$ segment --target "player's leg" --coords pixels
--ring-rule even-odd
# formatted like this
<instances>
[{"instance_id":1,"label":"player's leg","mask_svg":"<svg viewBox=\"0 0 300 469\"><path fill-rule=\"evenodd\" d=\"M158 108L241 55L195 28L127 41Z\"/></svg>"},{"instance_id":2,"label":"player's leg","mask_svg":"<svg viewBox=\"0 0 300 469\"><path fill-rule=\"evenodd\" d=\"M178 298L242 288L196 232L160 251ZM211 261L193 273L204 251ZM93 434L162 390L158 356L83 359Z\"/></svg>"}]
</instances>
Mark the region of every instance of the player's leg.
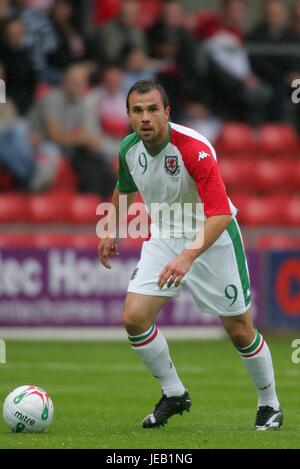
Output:
<instances>
[{"instance_id":1,"label":"player's leg","mask_svg":"<svg viewBox=\"0 0 300 469\"><path fill-rule=\"evenodd\" d=\"M189 409L191 402L183 384L179 378L175 367L171 359L167 342L164 336L155 324L156 318L161 309L170 299L170 297L155 296L133 293L128 293L124 305L123 318L123 322L127 332L130 344L139 357L143 362L154 377L158 379L161 385L163 393L163 397L156 406L153 412L144 419L143 426L145 428L157 427L165 424L170 416Z\"/></svg>"},{"instance_id":2,"label":"player's leg","mask_svg":"<svg viewBox=\"0 0 300 469\"><path fill-rule=\"evenodd\" d=\"M163 392L167 397L174 396L180 396L186 391L177 374L176 369L170 358L168 345L164 336L155 324L156 318L161 309L171 298L165 297L160 297L144 295L133 293L128 293L124 304L123 321L131 347L145 364L154 377L158 379L162 387Z\"/></svg>"},{"instance_id":3,"label":"player's leg","mask_svg":"<svg viewBox=\"0 0 300 469\"><path fill-rule=\"evenodd\" d=\"M237 222L234 218L228 228L212 246L201 256L197 260L188 274L186 282L191 291L196 302L203 311L219 314L224 326L238 350L259 393L259 411L256 421L256 427L262 429L276 429L277 425L275 421L273 427L267 423L274 418L272 413L278 413L279 405L275 390L274 373L269 349L260 333L254 330L249 309L251 298L249 275L246 258L241 235Z\"/></svg>"},{"instance_id":4,"label":"player's leg","mask_svg":"<svg viewBox=\"0 0 300 469\"><path fill-rule=\"evenodd\" d=\"M271 355L269 348L263 337L258 331L254 329L250 309L244 313L237 316L220 316L223 325L239 354L257 390L258 396L258 409L256 423L256 430L263 430L278 429L282 423L283 417L278 399L276 394L274 373Z\"/></svg>"}]
</instances>

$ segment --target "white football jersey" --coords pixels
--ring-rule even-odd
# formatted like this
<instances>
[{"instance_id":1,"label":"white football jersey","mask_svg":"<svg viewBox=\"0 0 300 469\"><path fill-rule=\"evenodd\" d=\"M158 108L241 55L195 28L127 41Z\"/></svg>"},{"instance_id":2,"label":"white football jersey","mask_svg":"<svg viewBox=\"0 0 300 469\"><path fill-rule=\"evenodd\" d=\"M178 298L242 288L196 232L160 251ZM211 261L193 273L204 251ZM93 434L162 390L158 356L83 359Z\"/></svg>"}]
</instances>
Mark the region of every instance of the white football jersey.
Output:
<instances>
[{"instance_id":1,"label":"white football jersey","mask_svg":"<svg viewBox=\"0 0 300 469\"><path fill-rule=\"evenodd\" d=\"M169 123L168 137L154 155L149 154L142 140L135 132L127 136L121 144L119 158L119 179L116 187L123 193L140 192L152 220L151 233L166 237L191 237L199 231L199 227L208 216L227 214L236 215L236 209L232 204L226 193L225 187L218 168L216 154L214 149L207 139L195 131L177 124Z\"/></svg>"}]
</instances>

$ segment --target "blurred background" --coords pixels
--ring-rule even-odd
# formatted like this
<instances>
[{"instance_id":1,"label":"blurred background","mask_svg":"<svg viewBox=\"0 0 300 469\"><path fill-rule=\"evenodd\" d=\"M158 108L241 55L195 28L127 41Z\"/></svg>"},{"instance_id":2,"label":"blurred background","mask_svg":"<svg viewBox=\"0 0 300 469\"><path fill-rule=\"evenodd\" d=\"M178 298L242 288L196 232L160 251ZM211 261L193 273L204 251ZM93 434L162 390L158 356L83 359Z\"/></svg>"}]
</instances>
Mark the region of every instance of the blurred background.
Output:
<instances>
[{"instance_id":1,"label":"blurred background","mask_svg":"<svg viewBox=\"0 0 300 469\"><path fill-rule=\"evenodd\" d=\"M100 202L109 201L117 179L119 143L129 131L125 105L126 95L131 85L139 79L157 77L170 95L173 121L192 127L210 140L217 150L218 160L228 193L239 210L238 218L244 236L253 288L253 307L257 326L279 332L300 327L300 105L292 100L294 79L300 79L300 1L259 0L181 0L0 0L0 78L6 83L6 103L0 104L0 335L4 338L28 330L31 338L37 327L47 327L50 335L58 336L61 327L66 325L69 336L81 335L90 328L111 338L120 325L120 316L127 285L137 261L143 239L124 239L119 242L120 253L109 272L100 267L97 257L96 208ZM174 336L188 327L207 337L220 332L218 319L199 313L188 292L184 291L179 299L165 308L159 319L161 325L171 327Z\"/></svg>"}]
</instances>

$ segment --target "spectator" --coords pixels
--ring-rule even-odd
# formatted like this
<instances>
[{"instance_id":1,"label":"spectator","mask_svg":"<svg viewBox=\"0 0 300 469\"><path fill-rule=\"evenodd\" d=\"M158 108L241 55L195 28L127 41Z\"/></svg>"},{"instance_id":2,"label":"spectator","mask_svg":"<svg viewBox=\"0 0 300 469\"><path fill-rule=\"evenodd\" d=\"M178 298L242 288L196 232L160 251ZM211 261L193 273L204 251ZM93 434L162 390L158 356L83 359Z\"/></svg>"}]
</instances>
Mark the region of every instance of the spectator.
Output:
<instances>
[{"instance_id":1,"label":"spectator","mask_svg":"<svg viewBox=\"0 0 300 469\"><path fill-rule=\"evenodd\" d=\"M28 136L28 130L24 121L19 118L17 111L12 101L8 97L5 104L0 104L0 167L4 168L13 178L17 186L22 189L28 189L32 178L36 170L36 166L34 160L34 155ZM5 79L4 68L0 63L0 79Z\"/></svg>"},{"instance_id":2,"label":"spectator","mask_svg":"<svg viewBox=\"0 0 300 469\"><path fill-rule=\"evenodd\" d=\"M110 160L118 155L119 147L121 141L129 130L128 117L126 111L126 93L123 85L124 75L121 68L115 65L110 65L103 71L102 78L100 85L89 93L86 100L86 106L89 122L89 130L95 135L101 131L103 138L102 150L107 159Z\"/></svg>"},{"instance_id":3,"label":"spectator","mask_svg":"<svg viewBox=\"0 0 300 469\"><path fill-rule=\"evenodd\" d=\"M50 9L52 5L54 0L30 0L30 1L29 5L34 8L36 8L44 11L47 13Z\"/></svg>"},{"instance_id":4,"label":"spectator","mask_svg":"<svg viewBox=\"0 0 300 469\"><path fill-rule=\"evenodd\" d=\"M138 81L144 79L153 79L155 75L155 69L157 68L153 61L150 60L145 53L144 49L137 47L130 47L123 51L124 75L124 79L123 84L126 94L133 84Z\"/></svg>"},{"instance_id":5,"label":"spectator","mask_svg":"<svg viewBox=\"0 0 300 469\"><path fill-rule=\"evenodd\" d=\"M149 50L151 57L176 61L181 45L187 41L187 39L184 27L184 19L185 13L182 4L180 0L167 0L163 5L160 17L156 23L148 30L147 37Z\"/></svg>"},{"instance_id":6,"label":"spectator","mask_svg":"<svg viewBox=\"0 0 300 469\"><path fill-rule=\"evenodd\" d=\"M195 50L194 49L194 40L192 36L188 34L185 28L185 12L180 0L169 0L164 2L159 20L148 30L147 37L150 57L160 60L162 69L158 76L160 80L166 89L172 103L173 114L177 113L186 95L190 93L190 88L193 83Z\"/></svg>"},{"instance_id":7,"label":"spectator","mask_svg":"<svg viewBox=\"0 0 300 469\"><path fill-rule=\"evenodd\" d=\"M1 43L3 40L3 32L6 22L10 15L10 6L8 0L0 0L0 46L1 48Z\"/></svg>"},{"instance_id":8,"label":"spectator","mask_svg":"<svg viewBox=\"0 0 300 469\"><path fill-rule=\"evenodd\" d=\"M118 15L123 0L94 0L94 4L93 19L94 24L100 24L105 23L114 18Z\"/></svg>"},{"instance_id":9,"label":"spectator","mask_svg":"<svg viewBox=\"0 0 300 469\"><path fill-rule=\"evenodd\" d=\"M58 82L65 68L73 62L87 57L87 42L83 34L77 26L74 17L74 8L71 0L55 0L55 1L50 13L50 19L56 35L56 48L48 56L49 71L48 80Z\"/></svg>"},{"instance_id":10,"label":"spectator","mask_svg":"<svg viewBox=\"0 0 300 469\"><path fill-rule=\"evenodd\" d=\"M211 17L196 28L195 34L203 43L210 62L209 81L213 98L213 105L217 112L222 112L225 118L247 120L254 124L258 124L264 117L264 107L270 99L270 91L264 86L253 72L245 46L242 24L245 14L245 0L223 0L219 14Z\"/></svg>"},{"instance_id":11,"label":"spectator","mask_svg":"<svg viewBox=\"0 0 300 469\"><path fill-rule=\"evenodd\" d=\"M30 52L25 45L25 36L26 34L24 25L22 21L16 18L12 18L7 21L4 30L4 38L2 46L0 49L0 61L4 65L6 78L6 87L7 95L11 98L20 114L25 116L33 102L37 78L33 66L31 59Z\"/></svg>"},{"instance_id":12,"label":"spectator","mask_svg":"<svg viewBox=\"0 0 300 469\"><path fill-rule=\"evenodd\" d=\"M31 118L31 126L36 142L44 145L44 153L48 153L48 158L56 161L60 153L69 158L79 178L79 189L88 192L95 192L103 196L107 196L112 192L115 181L111 169L101 157L101 139L99 133L91 134L88 130L88 125L84 102L84 96L88 81L87 69L82 65L72 65L65 73L62 87L55 89L43 100L35 105Z\"/></svg>"},{"instance_id":13,"label":"spectator","mask_svg":"<svg viewBox=\"0 0 300 469\"><path fill-rule=\"evenodd\" d=\"M290 29L291 31L293 36L299 40L300 38L300 1L298 0L293 4L291 11L290 26L289 30Z\"/></svg>"},{"instance_id":14,"label":"spectator","mask_svg":"<svg viewBox=\"0 0 300 469\"><path fill-rule=\"evenodd\" d=\"M291 9L290 22L289 28L290 34L290 43L289 48L292 54L292 61L290 73L288 75L288 80L291 85L295 79L299 79L300 73L300 8L300 1L298 0L293 5ZM291 105L289 109L290 113L289 116L293 122L299 134L300 134L300 110L299 105ZM290 90L289 95L290 97Z\"/></svg>"},{"instance_id":15,"label":"spectator","mask_svg":"<svg viewBox=\"0 0 300 469\"><path fill-rule=\"evenodd\" d=\"M144 33L138 27L138 19L140 3L136 0L126 0L122 4L117 18L96 28L94 32L93 44L94 56L99 63L106 62L104 63L118 62L122 59L121 54L124 48L130 46L145 48L145 42Z\"/></svg>"},{"instance_id":16,"label":"spectator","mask_svg":"<svg viewBox=\"0 0 300 469\"><path fill-rule=\"evenodd\" d=\"M219 118L211 114L207 108L201 102L197 102L193 101L188 103L185 107L181 120L185 126L192 126L192 128L207 138L210 142L215 143L220 135L222 128L222 120Z\"/></svg>"},{"instance_id":17,"label":"spectator","mask_svg":"<svg viewBox=\"0 0 300 469\"><path fill-rule=\"evenodd\" d=\"M292 76L290 76L291 81L292 80L299 77L300 69L300 49L299 51L300 43L300 0L297 0L293 5L291 9L290 20L290 24L288 25L289 35L289 41L290 43L287 49L291 51L292 62L291 66Z\"/></svg>"},{"instance_id":18,"label":"spectator","mask_svg":"<svg viewBox=\"0 0 300 469\"><path fill-rule=\"evenodd\" d=\"M47 15L40 10L35 8L31 8L31 0L15 0L15 13L19 15L25 25L26 36L25 37L25 43L31 52L31 56L35 71L37 72L39 81L44 81L47 77L47 71L48 67L47 58L50 53L54 51L57 46L56 41L56 37L53 28Z\"/></svg>"},{"instance_id":19,"label":"spectator","mask_svg":"<svg viewBox=\"0 0 300 469\"><path fill-rule=\"evenodd\" d=\"M288 73L293 65L293 57L287 55L290 38L290 32L287 23L287 8L285 4L282 0L266 0L263 5L263 14L262 21L252 30L248 36L248 40L251 62L253 69L257 75L271 87L273 95L268 109L267 120L280 122L286 120L287 116L287 98L289 90L289 84L287 78Z\"/></svg>"}]
</instances>

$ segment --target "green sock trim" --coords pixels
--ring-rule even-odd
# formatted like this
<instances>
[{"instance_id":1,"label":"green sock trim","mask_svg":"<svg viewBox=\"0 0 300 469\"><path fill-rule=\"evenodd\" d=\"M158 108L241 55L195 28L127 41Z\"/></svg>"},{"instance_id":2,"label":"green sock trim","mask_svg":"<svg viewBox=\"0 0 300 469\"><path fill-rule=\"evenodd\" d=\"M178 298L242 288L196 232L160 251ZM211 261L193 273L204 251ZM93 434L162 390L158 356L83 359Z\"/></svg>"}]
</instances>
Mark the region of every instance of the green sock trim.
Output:
<instances>
[{"instance_id":1,"label":"green sock trim","mask_svg":"<svg viewBox=\"0 0 300 469\"><path fill-rule=\"evenodd\" d=\"M129 341L134 343L137 342L141 342L143 341L152 335L155 330L155 324L153 324L149 332L146 332L145 334L137 336L128 336Z\"/></svg>"},{"instance_id":2,"label":"green sock trim","mask_svg":"<svg viewBox=\"0 0 300 469\"><path fill-rule=\"evenodd\" d=\"M238 351L242 354L248 354L254 352L259 346L261 342L262 338L261 334L257 331L256 330L256 335L251 345L245 348L240 348L236 347Z\"/></svg>"}]
</instances>

